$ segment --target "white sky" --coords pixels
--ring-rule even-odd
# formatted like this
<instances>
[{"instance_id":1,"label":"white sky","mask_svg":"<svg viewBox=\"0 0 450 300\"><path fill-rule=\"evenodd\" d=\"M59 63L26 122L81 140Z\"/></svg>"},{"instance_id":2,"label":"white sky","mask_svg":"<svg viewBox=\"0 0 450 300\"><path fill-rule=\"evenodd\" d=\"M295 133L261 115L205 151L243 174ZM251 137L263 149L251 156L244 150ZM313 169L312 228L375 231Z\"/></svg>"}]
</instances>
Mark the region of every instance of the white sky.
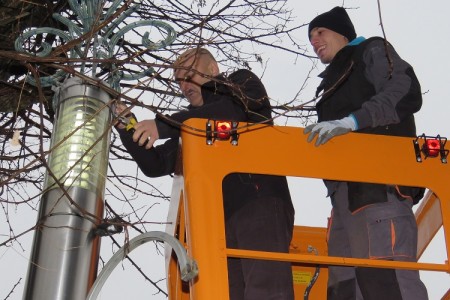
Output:
<instances>
[{"instance_id":1,"label":"white sky","mask_svg":"<svg viewBox=\"0 0 450 300\"><path fill-rule=\"evenodd\" d=\"M386 1L381 2L382 17L386 35L399 54L413 66L421 83L422 89L425 93L423 107L416 115L417 134L437 135L450 137L450 109L448 92L450 63L446 57L450 42L450 25L448 19L450 3L446 0L434 1L404 0ZM306 77L312 65L308 60L300 59L295 63L295 57L266 53L266 58L271 57L264 75L263 81L272 99L284 102L293 98ZM307 184L308 190L299 188L296 180L292 180L291 191L294 199L303 199L296 202L296 223L311 226L325 226L330 207L320 180L312 180ZM124 263L124 272L120 266L108 280L99 299L166 299L160 296L149 296L154 292L129 263ZM9 290L18 278L22 277L21 283L9 300L21 299L29 255L30 241L23 241L24 251L18 247L0 250L0 300L6 297L4 286ZM357 34L367 38L376 35L382 35L378 14L377 1L356 1L345 1L344 6L351 9L349 14L355 26ZM312 1L289 0L288 5L293 7L299 23L309 22L316 15L326 11L337 5L342 5L343 1L318 0ZM151 270L164 277L164 257L155 253L153 246L149 245L137 250L131 254L144 269ZM450 286L450 274L423 272L422 278L428 289L430 300L439 299ZM425 261L443 263L446 256L441 230L437 240L432 243L423 257ZM167 203L161 203L160 209L149 213L148 219L164 221ZM150 181L165 191L170 191L170 177L161 180L147 179L142 175L141 179ZM302 98L307 100L313 97L318 80L313 79L303 93ZM296 36L300 42L308 46L309 54L313 55L307 36L306 28ZM324 67L319 62L318 67L311 76L315 77ZM262 74L257 65L253 65L254 70L258 75ZM152 230L164 230L164 227L155 225ZM101 249L109 254L111 249ZM308 201L308 205L303 204Z\"/></svg>"}]
</instances>

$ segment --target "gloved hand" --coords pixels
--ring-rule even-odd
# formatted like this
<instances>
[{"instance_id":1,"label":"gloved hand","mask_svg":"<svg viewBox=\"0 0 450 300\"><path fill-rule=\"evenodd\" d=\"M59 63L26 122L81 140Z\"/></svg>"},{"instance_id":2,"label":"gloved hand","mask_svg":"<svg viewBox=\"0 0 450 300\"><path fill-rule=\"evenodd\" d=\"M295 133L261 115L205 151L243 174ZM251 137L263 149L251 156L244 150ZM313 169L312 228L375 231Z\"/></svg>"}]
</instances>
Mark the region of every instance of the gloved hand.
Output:
<instances>
[{"instance_id":1,"label":"gloved hand","mask_svg":"<svg viewBox=\"0 0 450 300\"><path fill-rule=\"evenodd\" d=\"M311 142L317 134L318 136L314 146L318 146L324 144L332 138L336 136L342 135L357 129L357 124L355 118L351 115L340 120L326 121L309 125L304 129L304 134L309 134L306 142Z\"/></svg>"}]
</instances>

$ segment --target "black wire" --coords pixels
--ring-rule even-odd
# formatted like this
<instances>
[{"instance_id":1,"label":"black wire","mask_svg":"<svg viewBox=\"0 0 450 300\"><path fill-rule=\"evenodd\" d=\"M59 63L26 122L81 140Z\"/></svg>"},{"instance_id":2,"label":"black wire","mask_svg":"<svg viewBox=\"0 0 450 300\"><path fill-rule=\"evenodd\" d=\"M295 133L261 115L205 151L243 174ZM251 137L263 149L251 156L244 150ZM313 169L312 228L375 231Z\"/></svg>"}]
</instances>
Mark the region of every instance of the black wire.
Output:
<instances>
[{"instance_id":1,"label":"black wire","mask_svg":"<svg viewBox=\"0 0 450 300\"><path fill-rule=\"evenodd\" d=\"M309 294L312 288L317 280L318 277L320 272L320 265L316 265L315 273L314 274L308 285L305 290L304 295L304 300L308 300L309 298ZM318 250L311 246L308 246L308 252L314 252L317 256L318 254Z\"/></svg>"},{"instance_id":2,"label":"black wire","mask_svg":"<svg viewBox=\"0 0 450 300\"><path fill-rule=\"evenodd\" d=\"M304 295L304 300L308 300L309 298L309 294L319 275L320 271L320 266L318 265L317 264L313 278L311 280L305 290Z\"/></svg>"}]
</instances>

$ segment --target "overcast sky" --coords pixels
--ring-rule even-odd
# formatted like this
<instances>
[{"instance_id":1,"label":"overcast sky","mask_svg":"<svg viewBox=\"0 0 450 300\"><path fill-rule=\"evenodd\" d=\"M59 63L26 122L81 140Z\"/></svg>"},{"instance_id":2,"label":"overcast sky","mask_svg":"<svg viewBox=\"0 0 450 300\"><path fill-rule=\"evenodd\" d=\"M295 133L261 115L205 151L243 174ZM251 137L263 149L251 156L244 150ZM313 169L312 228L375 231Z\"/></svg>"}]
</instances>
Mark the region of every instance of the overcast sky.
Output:
<instances>
[{"instance_id":1,"label":"overcast sky","mask_svg":"<svg viewBox=\"0 0 450 300\"><path fill-rule=\"evenodd\" d=\"M382 18L386 35L399 54L413 66L420 81L424 95L424 106L416 116L416 121L418 134L437 135L450 137L450 128L449 124L450 110L448 89L450 64L447 55L450 43L450 25L448 19L450 8L450 2L445 0L437 1L402 0L388 1L381 1ZM306 77L312 62L302 59L295 62L295 58L275 53L267 53L266 58L270 57L263 79L269 93L274 101L283 102L293 98ZM308 182L308 190L299 188L296 179L291 179L291 190L294 199L304 199L296 203L296 224L315 226L325 226L330 207L322 184L319 179ZM124 264L126 271L116 270L105 286L100 299L165 299L162 297L148 295L154 292L129 264ZM7 283L8 291L18 277L23 277L21 284L13 295L7 299L14 300L21 299L29 253L24 253L18 246L8 250L0 249L0 299L5 298L3 283ZM367 1L345 1L344 3L355 26L357 34L367 38L376 35L382 35L378 13L377 1L373 0ZM300 24L309 22L313 17L338 5L342 5L344 1L311 1L289 0L288 5L294 8L294 12ZM450 277L447 273L435 274L424 272L422 277L428 289L431 300L439 299L450 286ZM144 269L152 269L164 276L164 258L157 255L152 247L148 246L137 250L134 255ZM443 263L446 256L441 231L437 240L431 244L431 249L425 253L424 258L427 262ZM301 96L306 100L313 97L318 80L312 80ZM170 178L166 178L162 181L147 179L142 174L142 179L151 180L165 191L170 191ZM306 28L296 36L304 45L308 44ZM316 76L324 67L319 63L312 76ZM165 220L159 216L149 216L149 219ZM255 64L254 71L259 75L263 74ZM159 208L164 212L167 207L163 202ZM309 54L313 55L312 49L308 45ZM155 225L154 230L165 229ZM305 199L312 202L305 205ZM101 249L110 253L111 249ZM30 246L25 243L25 248Z\"/></svg>"}]
</instances>

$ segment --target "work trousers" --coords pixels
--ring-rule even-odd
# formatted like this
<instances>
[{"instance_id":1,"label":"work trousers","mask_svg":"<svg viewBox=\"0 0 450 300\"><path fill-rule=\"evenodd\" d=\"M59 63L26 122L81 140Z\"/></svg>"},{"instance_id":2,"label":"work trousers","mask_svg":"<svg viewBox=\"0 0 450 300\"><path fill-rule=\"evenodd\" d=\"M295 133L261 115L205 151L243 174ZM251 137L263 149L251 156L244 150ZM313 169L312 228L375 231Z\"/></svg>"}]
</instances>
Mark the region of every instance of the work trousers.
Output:
<instances>
[{"instance_id":1,"label":"work trousers","mask_svg":"<svg viewBox=\"0 0 450 300\"><path fill-rule=\"evenodd\" d=\"M394 189L387 191L387 202L384 202L368 205L352 213L348 210L348 191L346 182L341 182L331 196L333 209L329 223L328 236L328 256L378 259L417 262L417 227L412 208L412 201L407 199L398 199ZM375 300L424 300L428 299L426 288L420 279L418 271L375 268L329 266L328 300L350 300L354 299Z\"/></svg>"},{"instance_id":2,"label":"work trousers","mask_svg":"<svg viewBox=\"0 0 450 300\"><path fill-rule=\"evenodd\" d=\"M275 197L259 197L251 201L232 215L226 222L226 240L228 248L289 253L289 246L292 238L294 221L294 210L291 202ZM232 258L228 258L228 272L230 300L294 300L292 271L290 262L282 262L263 260Z\"/></svg>"}]
</instances>

